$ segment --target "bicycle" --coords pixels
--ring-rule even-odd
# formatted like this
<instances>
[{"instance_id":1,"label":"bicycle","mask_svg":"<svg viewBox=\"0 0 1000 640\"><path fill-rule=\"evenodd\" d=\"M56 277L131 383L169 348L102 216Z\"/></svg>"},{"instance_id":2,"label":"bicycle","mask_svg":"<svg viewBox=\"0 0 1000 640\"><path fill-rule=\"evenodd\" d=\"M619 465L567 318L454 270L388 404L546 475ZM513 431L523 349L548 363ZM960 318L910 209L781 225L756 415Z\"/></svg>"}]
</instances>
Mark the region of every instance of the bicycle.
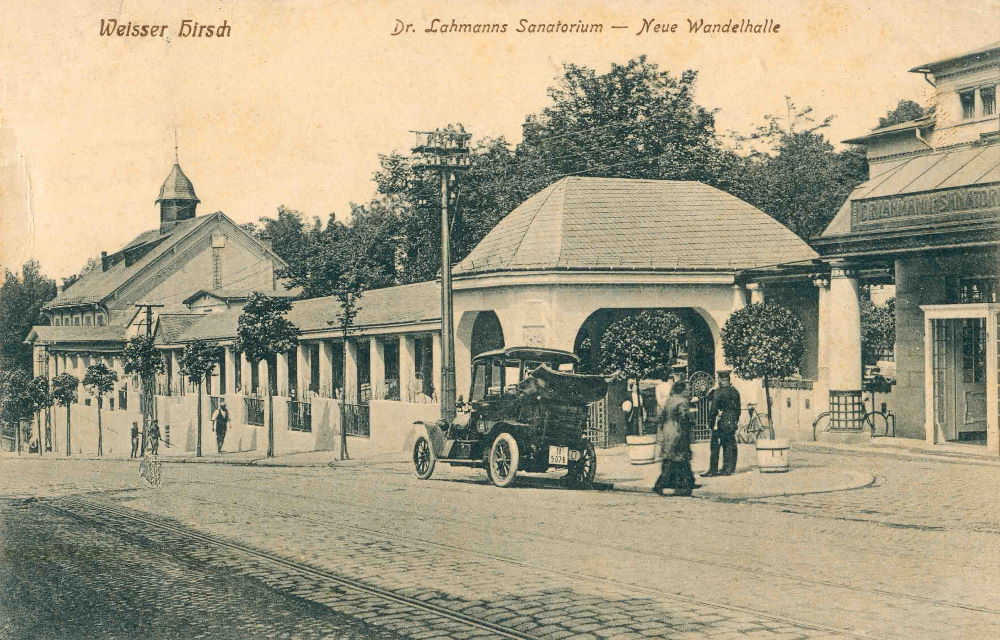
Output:
<instances>
[{"instance_id":1,"label":"bicycle","mask_svg":"<svg viewBox=\"0 0 1000 640\"><path fill-rule=\"evenodd\" d=\"M754 444L766 430L771 440L775 438L773 424L768 414L757 411L754 403L748 403L746 410L749 416L748 421L737 428L736 435L736 439L737 443L746 444Z\"/></svg>"},{"instance_id":2,"label":"bicycle","mask_svg":"<svg viewBox=\"0 0 1000 640\"><path fill-rule=\"evenodd\" d=\"M862 428L868 427L872 437L894 437L895 429L895 417L891 410L887 409L884 403L882 409L875 410L875 395L873 391L870 395L872 410L866 412L862 419ZM845 431L845 429L832 429L830 422L830 410L819 414L812 424L813 441L817 441L819 431L829 432L834 431Z\"/></svg>"}]
</instances>

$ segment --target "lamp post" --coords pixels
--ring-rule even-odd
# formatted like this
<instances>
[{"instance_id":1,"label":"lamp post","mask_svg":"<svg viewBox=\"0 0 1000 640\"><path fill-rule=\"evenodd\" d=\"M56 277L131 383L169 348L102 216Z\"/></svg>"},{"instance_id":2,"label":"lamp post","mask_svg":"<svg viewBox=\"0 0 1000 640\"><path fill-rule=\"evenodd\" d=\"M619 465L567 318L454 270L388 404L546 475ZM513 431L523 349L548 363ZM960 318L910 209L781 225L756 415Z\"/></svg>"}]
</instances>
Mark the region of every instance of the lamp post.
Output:
<instances>
[{"instance_id":1,"label":"lamp post","mask_svg":"<svg viewBox=\"0 0 1000 640\"><path fill-rule=\"evenodd\" d=\"M459 126L431 131L415 131L416 143L412 150L417 157L414 169L433 171L439 175L441 198L441 326L442 363L441 416L444 421L451 421L456 415L455 361L450 246L450 222L448 210L449 182L456 174L469 168L471 161L469 154L469 141L472 135Z\"/></svg>"}]
</instances>

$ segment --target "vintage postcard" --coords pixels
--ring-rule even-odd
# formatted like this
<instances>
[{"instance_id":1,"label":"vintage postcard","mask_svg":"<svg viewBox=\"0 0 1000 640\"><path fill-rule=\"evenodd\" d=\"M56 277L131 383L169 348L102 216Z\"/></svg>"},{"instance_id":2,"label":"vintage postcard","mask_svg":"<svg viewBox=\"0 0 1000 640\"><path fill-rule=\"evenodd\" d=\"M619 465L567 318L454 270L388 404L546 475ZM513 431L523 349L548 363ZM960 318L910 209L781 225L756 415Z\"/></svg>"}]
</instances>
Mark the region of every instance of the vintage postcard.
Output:
<instances>
[{"instance_id":1,"label":"vintage postcard","mask_svg":"<svg viewBox=\"0 0 1000 640\"><path fill-rule=\"evenodd\" d=\"M0 25L0 510L0 639L157 638L888 640L1000 638L1000 115L1000 2L953 4L920 0L517 1L5 0Z\"/></svg>"}]
</instances>

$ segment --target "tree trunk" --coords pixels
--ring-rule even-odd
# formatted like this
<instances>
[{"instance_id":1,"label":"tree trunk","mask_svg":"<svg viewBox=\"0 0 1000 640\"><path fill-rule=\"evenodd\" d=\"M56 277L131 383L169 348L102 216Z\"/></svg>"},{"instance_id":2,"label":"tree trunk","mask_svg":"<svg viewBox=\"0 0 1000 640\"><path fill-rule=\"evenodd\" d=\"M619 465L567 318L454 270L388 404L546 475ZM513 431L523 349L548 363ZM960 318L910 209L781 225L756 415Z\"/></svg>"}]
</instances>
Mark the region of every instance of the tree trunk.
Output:
<instances>
[{"instance_id":1,"label":"tree trunk","mask_svg":"<svg viewBox=\"0 0 1000 640\"><path fill-rule=\"evenodd\" d=\"M18 455L20 455L22 450L22 418L18 417L15 422L15 430L16 450Z\"/></svg>"},{"instance_id":2,"label":"tree trunk","mask_svg":"<svg viewBox=\"0 0 1000 640\"><path fill-rule=\"evenodd\" d=\"M144 457L148 430L150 421L149 410L153 400L151 395L152 385L147 377L141 378L141 383L143 391L140 395L145 398L145 402L140 401L140 408L142 413L143 427L140 439L140 457Z\"/></svg>"},{"instance_id":3,"label":"tree trunk","mask_svg":"<svg viewBox=\"0 0 1000 640\"><path fill-rule=\"evenodd\" d=\"M102 416L102 398L98 396L97 403L97 413L98 435L98 439L97 454L99 457L103 456L103 439Z\"/></svg>"},{"instance_id":4,"label":"tree trunk","mask_svg":"<svg viewBox=\"0 0 1000 640\"><path fill-rule=\"evenodd\" d=\"M66 455L71 457L71 404L68 403L66 406L66 413L67 417L66 424Z\"/></svg>"},{"instance_id":5,"label":"tree trunk","mask_svg":"<svg viewBox=\"0 0 1000 640\"><path fill-rule=\"evenodd\" d=\"M772 410L772 404L769 383L769 378L766 374L763 378L766 400L766 414L768 418L769 422L771 422Z\"/></svg>"},{"instance_id":6,"label":"tree trunk","mask_svg":"<svg viewBox=\"0 0 1000 640\"><path fill-rule=\"evenodd\" d=\"M268 439L267 458L274 458L274 436L273 413L273 398L269 380L268 380L265 385L267 396L267 400L268 414L267 418L268 426Z\"/></svg>"},{"instance_id":7,"label":"tree trunk","mask_svg":"<svg viewBox=\"0 0 1000 640\"><path fill-rule=\"evenodd\" d=\"M196 457L202 457L202 382L199 380L197 387L197 415L196 438Z\"/></svg>"},{"instance_id":8,"label":"tree trunk","mask_svg":"<svg viewBox=\"0 0 1000 640\"><path fill-rule=\"evenodd\" d=\"M348 340L348 328L346 323L343 328L343 348L344 354L343 379L344 393L340 403L341 414L340 435L340 459L345 460L349 459L347 447L346 420L347 416L346 404L348 400L347 395L347 381L348 377L347 366ZM351 390L353 396L356 392L357 382L355 377L355 388Z\"/></svg>"},{"instance_id":9,"label":"tree trunk","mask_svg":"<svg viewBox=\"0 0 1000 640\"><path fill-rule=\"evenodd\" d=\"M43 455L44 447L44 438L42 421L41 416L41 411L35 413L35 421L37 426L38 444L38 452L41 457Z\"/></svg>"}]
</instances>

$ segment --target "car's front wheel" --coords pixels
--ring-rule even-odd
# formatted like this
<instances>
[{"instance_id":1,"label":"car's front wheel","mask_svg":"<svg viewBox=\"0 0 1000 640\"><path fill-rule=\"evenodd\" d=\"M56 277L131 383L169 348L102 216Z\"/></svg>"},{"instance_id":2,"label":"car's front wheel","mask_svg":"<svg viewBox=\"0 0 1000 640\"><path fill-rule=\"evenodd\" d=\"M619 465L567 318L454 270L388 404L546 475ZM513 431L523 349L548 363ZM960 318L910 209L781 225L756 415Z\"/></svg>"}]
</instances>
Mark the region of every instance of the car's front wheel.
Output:
<instances>
[{"instance_id":1,"label":"car's front wheel","mask_svg":"<svg viewBox=\"0 0 1000 640\"><path fill-rule=\"evenodd\" d=\"M426 436L419 436L414 444L413 457L415 475L420 479L424 480L430 478L433 472L435 464L435 460L431 444Z\"/></svg>"},{"instance_id":2,"label":"car's front wheel","mask_svg":"<svg viewBox=\"0 0 1000 640\"><path fill-rule=\"evenodd\" d=\"M493 442L489 452L487 471L490 479L496 487L510 487L515 479L520 461L519 449L516 439L509 433L505 432L499 434Z\"/></svg>"},{"instance_id":3,"label":"car's front wheel","mask_svg":"<svg viewBox=\"0 0 1000 640\"><path fill-rule=\"evenodd\" d=\"M590 441L586 441L581 455L580 460L570 463L568 468L567 479L572 484L583 487L589 487L595 481L597 464L595 447Z\"/></svg>"}]
</instances>

